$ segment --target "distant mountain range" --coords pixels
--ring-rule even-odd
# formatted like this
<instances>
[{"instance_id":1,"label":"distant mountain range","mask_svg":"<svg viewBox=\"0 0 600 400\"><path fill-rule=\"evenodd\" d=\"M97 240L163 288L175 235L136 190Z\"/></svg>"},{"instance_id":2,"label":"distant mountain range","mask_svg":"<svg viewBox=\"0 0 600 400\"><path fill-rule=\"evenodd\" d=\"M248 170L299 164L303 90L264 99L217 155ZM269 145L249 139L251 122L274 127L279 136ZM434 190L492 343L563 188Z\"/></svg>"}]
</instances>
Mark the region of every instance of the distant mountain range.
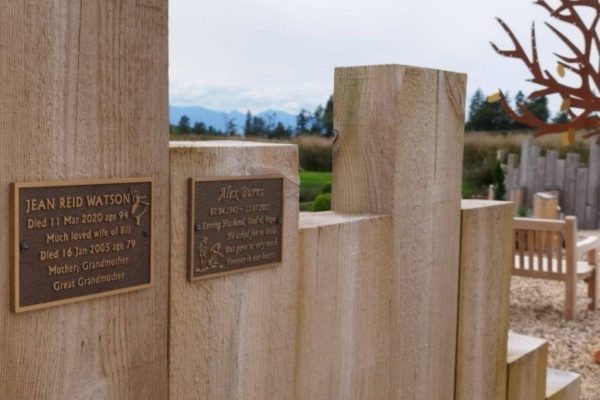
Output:
<instances>
[{"instance_id":1,"label":"distant mountain range","mask_svg":"<svg viewBox=\"0 0 600 400\"><path fill-rule=\"evenodd\" d=\"M243 132L245 123L246 115L237 111L225 112L212 110L202 107L197 106L191 107L182 107L170 106L170 124L177 125L183 115L189 116L192 127L197 122L203 122L207 127L212 126L219 130L225 130L226 121L233 119L238 132ZM256 114L268 122L273 121L273 124L280 122L286 127L290 127L294 128L296 125L296 116L282 111L273 110L270 110Z\"/></svg>"}]
</instances>

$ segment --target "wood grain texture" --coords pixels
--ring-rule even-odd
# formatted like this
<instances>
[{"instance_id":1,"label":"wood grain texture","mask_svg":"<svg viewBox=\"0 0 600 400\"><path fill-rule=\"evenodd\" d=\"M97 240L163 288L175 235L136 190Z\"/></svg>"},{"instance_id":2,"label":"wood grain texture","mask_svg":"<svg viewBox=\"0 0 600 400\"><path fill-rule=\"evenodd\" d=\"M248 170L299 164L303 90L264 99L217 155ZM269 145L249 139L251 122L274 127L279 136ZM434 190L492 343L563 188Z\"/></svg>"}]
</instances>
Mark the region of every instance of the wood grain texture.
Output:
<instances>
[{"instance_id":1,"label":"wood grain texture","mask_svg":"<svg viewBox=\"0 0 600 400\"><path fill-rule=\"evenodd\" d=\"M585 218L586 216L586 201L587 195L588 173L588 168L577 168L577 175L575 191L575 210L574 214L578 220L578 226L584 227L586 224Z\"/></svg>"},{"instance_id":2,"label":"wood grain texture","mask_svg":"<svg viewBox=\"0 0 600 400\"><path fill-rule=\"evenodd\" d=\"M535 179L534 188L535 193L542 192L546 190L545 182L546 176L545 178L546 170L546 157L541 156L537 158Z\"/></svg>"},{"instance_id":3,"label":"wood grain texture","mask_svg":"<svg viewBox=\"0 0 600 400\"><path fill-rule=\"evenodd\" d=\"M171 240L170 313L170 398L179 400L196 399L289 399L294 390L295 340L297 319L298 245L298 156L296 146L245 142L213 141L192 143L178 142L171 143L171 216L172 236ZM189 283L186 276L187 260L188 179L212 176L240 176L278 174L284 175L283 261L280 266Z\"/></svg>"},{"instance_id":4,"label":"wood grain texture","mask_svg":"<svg viewBox=\"0 0 600 400\"><path fill-rule=\"evenodd\" d=\"M547 150L546 157L546 166L545 177L544 190L548 190L555 189L556 171L557 162L559 157L559 152L556 150Z\"/></svg>"},{"instance_id":5,"label":"wood grain texture","mask_svg":"<svg viewBox=\"0 0 600 400\"><path fill-rule=\"evenodd\" d=\"M6 78L0 88L0 203L5 205L0 212L0 221L5 231L0 237L1 270L0 281L0 365L0 398L14 400L165 399L167 395L167 333L168 219L168 180L167 4L167 0L77 1L6 0L0 6L0 69ZM10 283L9 184L13 182L120 177L154 177L154 225L163 227L154 233L154 287L147 290L17 315L10 312L9 303Z\"/></svg>"},{"instance_id":6,"label":"wood grain texture","mask_svg":"<svg viewBox=\"0 0 600 400\"><path fill-rule=\"evenodd\" d=\"M533 196L536 192L537 189L536 184L536 180L538 164L538 160L540 156L541 152L540 147L536 145L531 145L529 159L528 157L526 168L526 183L527 189L526 194L528 207L531 207L533 200Z\"/></svg>"},{"instance_id":7,"label":"wood grain texture","mask_svg":"<svg viewBox=\"0 0 600 400\"><path fill-rule=\"evenodd\" d=\"M562 371L554 369L548 369L547 374L546 400L580 400L580 375L576 373Z\"/></svg>"},{"instance_id":8,"label":"wood grain texture","mask_svg":"<svg viewBox=\"0 0 600 400\"><path fill-rule=\"evenodd\" d=\"M460 196L464 127L465 75L446 72L394 65L335 69L334 124L339 134L334 149L333 167L332 210L340 212L391 214L393 221L394 265L392 279L395 296L391 305L392 330L394 334L391 350L395 356L392 366L391 379L395 398L410 399L451 399L454 391L458 285L460 217Z\"/></svg>"},{"instance_id":9,"label":"wood grain texture","mask_svg":"<svg viewBox=\"0 0 600 400\"><path fill-rule=\"evenodd\" d=\"M510 203L502 202L462 200L462 209L460 280L456 368L456 400L505 400L507 373L506 367L509 306L510 281L512 261L513 217L513 208Z\"/></svg>"},{"instance_id":10,"label":"wood grain texture","mask_svg":"<svg viewBox=\"0 0 600 400\"><path fill-rule=\"evenodd\" d=\"M579 227L583 229L597 229L599 225L598 214L599 210L598 203L598 199L600 183L600 146L597 142L592 140L590 143L590 150L588 168L588 177L586 197L586 207L585 224Z\"/></svg>"},{"instance_id":11,"label":"wood grain texture","mask_svg":"<svg viewBox=\"0 0 600 400\"><path fill-rule=\"evenodd\" d=\"M534 195L533 207L533 211L532 218L553 219L558 219L558 197L546 192L539 192Z\"/></svg>"},{"instance_id":12,"label":"wood grain texture","mask_svg":"<svg viewBox=\"0 0 600 400\"><path fill-rule=\"evenodd\" d=\"M518 156L515 154L509 154L507 162L510 173L510 179L508 179L508 185L506 185L507 190L514 189L522 187L520 183L520 173Z\"/></svg>"},{"instance_id":13,"label":"wood grain texture","mask_svg":"<svg viewBox=\"0 0 600 400\"><path fill-rule=\"evenodd\" d=\"M523 208L526 205L524 204L525 198L525 188L514 188L509 191L508 196L508 201L511 201L513 203L514 215L518 215L519 210Z\"/></svg>"},{"instance_id":14,"label":"wood grain texture","mask_svg":"<svg viewBox=\"0 0 600 400\"><path fill-rule=\"evenodd\" d=\"M577 172L579 165L579 154L572 153L568 153L565 162L564 185L563 189L564 191L564 195L562 199L563 211L566 215L575 215L576 197Z\"/></svg>"},{"instance_id":15,"label":"wood grain texture","mask_svg":"<svg viewBox=\"0 0 600 400\"><path fill-rule=\"evenodd\" d=\"M561 212L564 212L565 192L564 190L565 186L565 172L566 160L562 159L557 161L556 169L555 174L556 172L555 179L555 186L559 192L559 203L561 206Z\"/></svg>"},{"instance_id":16,"label":"wood grain texture","mask_svg":"<svg viewBox=\"0 0 600 400\"><path fill-rule=\"evenodd\" d=\"M546 381L548 349L548 344L546 340L510 333L508 341L508 353L507 357L508 379L508 400L545 400L546 396Z\"/></svg>"},{"instance_id":17,"label":"wood grain texture","mask_svg":"<svg viewBox=\"0 0 600 400\"><path fill-rule=\"evenodd\" d=\"M391 217L348 215L327 212L300 214L300 249L298 313L294 399L326 400L333 399L394 399L391 378L392 361L396 357L391 350L391 344L394 333L391 329L390 312L390 302L393 296L391 283L392 265Z\"/></svg>"},{"instance_id":18,"label":"wood grain texture","mask_svg":"<svg viewBox=\"0 0 600 400\"><path fill-rule=\"evenodd\" d=\"M521 146L520 167L520 186L527 186L527 171L531 156L531 148L533 144L533 141L531 137L529 137L523 141Z\"/></svg>"}]
</instances>

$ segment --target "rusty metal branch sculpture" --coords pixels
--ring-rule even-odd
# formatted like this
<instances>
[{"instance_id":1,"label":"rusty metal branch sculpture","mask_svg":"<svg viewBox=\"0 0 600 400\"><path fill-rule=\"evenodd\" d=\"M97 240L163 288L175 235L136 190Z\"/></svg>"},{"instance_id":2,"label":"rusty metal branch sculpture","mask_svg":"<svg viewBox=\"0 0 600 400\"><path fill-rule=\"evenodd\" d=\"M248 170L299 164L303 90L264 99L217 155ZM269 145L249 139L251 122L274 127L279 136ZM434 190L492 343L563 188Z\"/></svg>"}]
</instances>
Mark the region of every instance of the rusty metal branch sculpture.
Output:
<instances>
[{"instance_id":1,"label":"rusty metal branch sculpture","mask_svg":"<svg viewBox=\"0 0 600 400\"><path fill-rule=\"evenodd\" d=\"M562 99L561 111L569 113L570 121L556 124L546 122L538 118L522 104L517 104L518 112L510 106L504 94L500 91L500 102L506 113L516 122L535 128L538 136L555 133L574 132L580 129L592 129L585 137L597 136L600 143L600 118L594 114L600 112L600 99L597 94L600 89L600 66L593 65L592 56L600 54L600 39L597 28L600 21L600 0L560 0L560 5L554 8L544 0L534 0L535 4L547 10L552 18L571 25L581 32L584 40L583 47L579 47L568 37L548 22L546 25L568 48L572 54L568 56L554 53L558 60L557 73L558 77L542 67L539 63L535 23L531 27L531 58L526 52L513 32L503 20L496 18L501 26L508 35L514 46L514 50L502 50L492 42L491 44L494 50L502 56L521 60L527 67L532 75L529 81L543 87L529 94L530 99L551 95L560 95ZM575 87L561 83L558 79L565 76L567 70L578 76L582 85ZM577 9L582 7L593 9L594 15L591 23L588 27Z\"/></svg>"}]
</instances>

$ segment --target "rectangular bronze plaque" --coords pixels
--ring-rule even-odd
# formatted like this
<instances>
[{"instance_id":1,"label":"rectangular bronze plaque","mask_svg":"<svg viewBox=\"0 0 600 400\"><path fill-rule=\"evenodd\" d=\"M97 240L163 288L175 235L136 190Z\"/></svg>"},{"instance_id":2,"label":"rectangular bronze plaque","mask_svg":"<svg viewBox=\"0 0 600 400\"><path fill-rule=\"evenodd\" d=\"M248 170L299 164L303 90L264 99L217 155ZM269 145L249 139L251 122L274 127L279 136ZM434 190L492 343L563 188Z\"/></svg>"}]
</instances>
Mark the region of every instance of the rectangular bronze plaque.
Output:
<instances>
[{"instance_id":1,"label":"rectangular bronze plaque","mask_svg":"<svg viewBox=\"0 0 600 400\"><path fill-rule=\"evenodd\" d=\"M14 233L12 303L13 312L21 312L146 288L152 284L152 180L132 178L109 180L25 183L13 183L14 217Z\"/></svg>"},{"instance_id":2,"label":"rectangular bronze plaque","mask_svg":"<svg viewBox=\"0 0 600 400\"><path fill-rule=\"evenodd\" d=\"M208 277L213 277L233 272L268 266L281 262L282 256L283 196L283 178L279 176L256 176L246 177L211 178L200 180L190 180L189 268L188 276L191 281Z\"/></svg>"}]
</instances>

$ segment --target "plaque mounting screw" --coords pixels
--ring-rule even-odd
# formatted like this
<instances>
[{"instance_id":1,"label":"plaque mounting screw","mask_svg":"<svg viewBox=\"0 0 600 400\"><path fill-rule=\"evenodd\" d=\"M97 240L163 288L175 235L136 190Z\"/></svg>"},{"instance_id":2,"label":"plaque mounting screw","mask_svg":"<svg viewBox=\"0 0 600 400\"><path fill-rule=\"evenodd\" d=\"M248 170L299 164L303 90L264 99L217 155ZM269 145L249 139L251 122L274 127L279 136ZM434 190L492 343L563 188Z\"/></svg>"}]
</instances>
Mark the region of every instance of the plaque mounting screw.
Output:
<instances>
[{"instance_id":1,"label":"plaque mounting screw","mask_svg":"<svg viewBox=\"0 0 600 400\"><path fill-rule=\"evenodd\" d=\"M201 227L200 224L194 224L194 230L195 232L199 232L201 231Z\"/></svg>"},{"instance_id":2,"label":"plaque mounting screw","mask_svg":"<svg viewBox=\"0 0 600 400\"><path fill-rule=\"evenodd\" d=\"M30 247L29 242L25 241L27 240L24 240L20 241L20 249L21 251L25 251L29 250Z\"/></svg>"},{"instance_id":3,"label":"plaque mounting screw","mask_svg":"<svg viewBox=\"0 0 600 400\"><path fill-rule=\"evenodd\" d=\"M148 237L149 235L149 231L145 229L145 230L142 231L143 238L144 237Z\"/></svg>"}]
</instances>

